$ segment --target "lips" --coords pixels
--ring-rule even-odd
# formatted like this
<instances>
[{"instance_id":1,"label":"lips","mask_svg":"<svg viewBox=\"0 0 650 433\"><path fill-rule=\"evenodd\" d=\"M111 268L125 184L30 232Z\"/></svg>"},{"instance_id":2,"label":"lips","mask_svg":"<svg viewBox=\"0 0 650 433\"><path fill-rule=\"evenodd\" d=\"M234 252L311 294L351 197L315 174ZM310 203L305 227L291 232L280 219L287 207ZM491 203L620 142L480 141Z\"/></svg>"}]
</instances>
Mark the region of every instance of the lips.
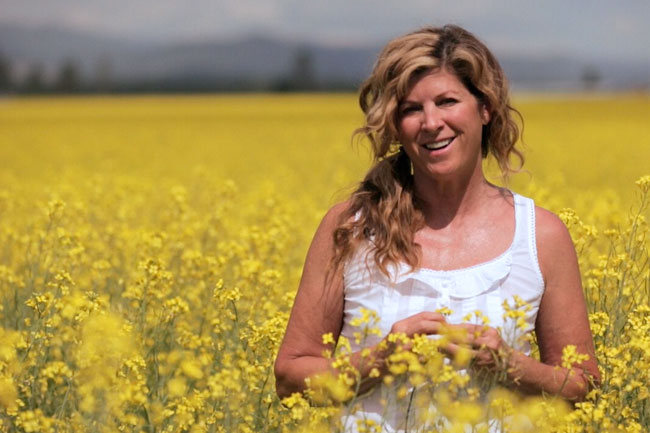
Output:
<instances>
[{"instance_id":1,"label":"lips","mask_svg":"<svg viewBox=\"0 0 650 433\"><path fill-rule=\"evenodd\" d=\"M455 137L451 137L443 140L440 140L429 143L424 144L423 147L424 147L428 150L438 150L442 149L446 147L453 141Z\"/></svg>"}]
</instances>

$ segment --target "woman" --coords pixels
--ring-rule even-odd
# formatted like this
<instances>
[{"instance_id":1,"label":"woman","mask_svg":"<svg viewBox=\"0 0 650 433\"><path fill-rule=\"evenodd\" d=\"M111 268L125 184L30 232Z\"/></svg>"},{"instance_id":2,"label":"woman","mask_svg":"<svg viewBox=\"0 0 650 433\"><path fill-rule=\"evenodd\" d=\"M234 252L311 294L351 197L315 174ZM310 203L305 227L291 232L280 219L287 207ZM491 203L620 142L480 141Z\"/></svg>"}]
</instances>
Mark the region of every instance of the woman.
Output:
<instances>
[{"instance_id":1,"label":"woman","mask_svg":"<svg viewBox=\"0 0 650 433\"><path fill-rule=\"evenodd\" d=\"M520 135L509 102L506 78L495 57L472 34L455 25L438 28L426 28L395 39L386 46L361 91L360 100L366 123L360 130L372 143L376 162L349 200L333 207L324 218L311 244L287 330L275 364L278 394L283 397L305 389L305 378L333 369L323 354L328 347L321 336L331 332L335 340L342 334L353 342L352 360L362 375L363 416L383 416L378 388L387 358L396 345L386 344L395 333L435 335L451 329L467 330L473 365L496 370L501 362L507 362L507 385L523 392L557 394L570 401L580 401L599 378L575 252L568 230L554 214L535 206L531 200L489 183L484 176L482 160L492 154L505 176L512 171L511 156L524 160L515 145ZM507 341L502 337L503 303L516 295L530 306L525 315L525 333L535 331L542 361L530 358L528 344ZM352 319L360 315L361 308L377 311L382 337L354 344ZM571 345L590 358L570 370L560 367L564 346ZM462 322L463 318L477 309L490 318L490 328ZM371 348L373 363L363 362L360 346ZM450 343L443 351L452 356L459 347ZM451 309L447 317L435 311ZM392 429L401 429L396 417Z\"/></svg>"}]
</instances>

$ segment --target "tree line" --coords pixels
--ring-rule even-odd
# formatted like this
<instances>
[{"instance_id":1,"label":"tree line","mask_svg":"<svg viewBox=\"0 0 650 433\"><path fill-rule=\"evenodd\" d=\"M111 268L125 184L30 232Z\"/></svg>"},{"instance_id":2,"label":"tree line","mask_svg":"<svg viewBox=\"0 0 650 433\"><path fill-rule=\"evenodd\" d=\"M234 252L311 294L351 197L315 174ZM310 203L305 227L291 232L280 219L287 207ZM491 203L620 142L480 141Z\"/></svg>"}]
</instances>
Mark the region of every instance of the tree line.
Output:
<instances>
[{"instance_id":1,"label":"tree line","mask_svg":"<svg viewBox=\"0 0 650 433\"><path fill-rule=\"evenodd\" d=\"M79 61L72 58L63 59L54 71L50 66L47 70L41 62L33 62L25 69L23 64L19 74L11 60L0 51L0 94L68 94L97 93L190 92L233 92L259 91L282 92L324 91L352 91L357 89L359 82L338 82L318 80L312 55L307 49L300 49L295 53L286 73L276 77L268 77L264 79L241 77L222 77L202 75L195 75L183 77L151 78L143 78L128 80L115 77L110 57L102 57L95 63L93 73L85 73Z\"/></svg>"},{"instance_id":2,"label":"tree line","mask_svg":"<svg viewBox=\"0 0 650 433\"><path fill-rule=\"evenodd\" d=\"M21 93L28 94L51 93L74 93L92 90L102 90L99 82L90 85L82 80L81 72L79 64L74 59L66 59L61 62L54 76L48 76L47 71L41 62L33 62L24 73L19 77L14 74L12 61L0 52L0 93Z\"/></svg>"}]
</instances>

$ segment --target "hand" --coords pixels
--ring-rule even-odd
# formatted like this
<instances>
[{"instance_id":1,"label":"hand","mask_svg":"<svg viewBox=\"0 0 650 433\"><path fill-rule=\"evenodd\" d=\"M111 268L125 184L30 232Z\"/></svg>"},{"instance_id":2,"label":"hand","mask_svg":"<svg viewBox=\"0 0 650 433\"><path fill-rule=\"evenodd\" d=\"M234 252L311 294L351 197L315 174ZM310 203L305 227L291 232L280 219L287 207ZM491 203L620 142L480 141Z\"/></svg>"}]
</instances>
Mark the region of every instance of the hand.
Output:
<instances>
[{"instance_id":1,"label":"hand","mask_svg":"<svg viewBox=\"0 0 650 433\"><path fill-rule=\"evenodd\" d=\"M508 368L509 357L513 351L505 342L498 331L494 328L487 326L463 323L456 325L447 325L448 334L451 341L443 350L451 357L455 357L462 348L470 349L471 355L471 366L476 369L486 369L492 371L503 371Z\"/></svg>"},{"instance_id":2,"label":"hand","mask_svg":"<svg viewBox=\"0 0 650 433\"><path fill-rule=\"evenodd\" d=\"M446 321L444 316L441 313L425 311L411 316L394 323L389 334L403 333L410 338L417 334L424 335L440 334L446 326Z\"/></svg>"},{"instance_id":3,"label":"hand","mask_svg":"<svg viewBox=\"0 0 650 433\"><path fill-rule=\"evenodd\" d=\"M444 315L436 312L425 311L408 317L393 324L389 333L384 340L387 350L383 353L386 356L393 352L399 343L391 336L403 335L410 339L415 335L434 335L443 333L447 325ZM401 345L404 349L409 350L411 345L407 343Z\"/></svg>"}]
</instances>

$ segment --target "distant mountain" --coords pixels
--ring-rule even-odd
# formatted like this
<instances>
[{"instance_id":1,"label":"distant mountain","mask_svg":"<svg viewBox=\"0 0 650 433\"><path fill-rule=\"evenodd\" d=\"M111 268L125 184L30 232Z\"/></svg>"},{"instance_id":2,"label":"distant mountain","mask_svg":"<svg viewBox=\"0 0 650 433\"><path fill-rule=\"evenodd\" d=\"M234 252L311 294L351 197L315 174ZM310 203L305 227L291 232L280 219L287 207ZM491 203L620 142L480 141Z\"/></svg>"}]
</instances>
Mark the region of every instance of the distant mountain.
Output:
<instances>
[{"instance_id":1,"label":"distant mountain","mask_svg":"<svg viewBox=\"0 0 650 433\"><path fill-rule=\"evenodd\" d=\"M112 90L230 90L355 89L370 71L380 46L352 48L300 43L259 36L252 36L236 40L222 40L166 44L144 43L59 28L28 28L0 23L0 52L9 62L14 81L23 82L37 64L41 68L45 80L55 80L66 62L76 67L79 80L89 88L96 82L110 82ZM522 57L503 54L500 59L515 89L575 89L587 83L585 77L591 77L593 84L613 88L650 87L650 60L624 64L613 62L591 61L572 56Z\"/></svg>"},{"instance_id":2,"label":"distant mountain","mask_svg":"<svg viewBox=\"0 0 650 433\"><path fill-rule=\"evenodd\" d=\"M250 37L239 40L176 44L168 46L153 47L116 58L116 71L125 78L135 78L142 79L146 77L162 78L204 76L235 78L245 78L264 81L270 81L291 75L294 71L299 56L306 56L317 82L330 83L335 81L351 83L359 83L370 70L377 52L377 48L335 48L317 45L307 45L261 37Z\"/></svg>"},{"instance_id":3,"label":"distant mountain","mask_svg":"<svg viewBox=\"0 0 650 433\"><path fill-rule=\"evenodd\" d=\"M514 89L527 90L577 90L582 89L586 86L610 90L650 90L650 59L628 62L615 61L607 59L587 59L576 56L560 55L540 57L528 56L515 57L502 54L500 61Z\"/></svg>"},{"instance_id":4,"label":"distant mountain","mask_svg":"<svg viewBox=\"0 0 650 433\"><path fill-rule=\"evenodd\" d=\"M280 83L291 81L300 70L297 63L302 56L303 62L307 62L302 71L312 74L309 81L312 86L353 88L357 86L369 72L377 52L377 47L359 48L338 48L312 44L308 45L264 37L253 36L237 40L221 41L188 42L165 45L138 43L58 28L26 28L0 23L0 51L11 63L15 80L21 81L28 75L30 69L39 64L47 80L53 80L65 61L74 61L84 82L92 82L98 74L110 75L110 79L120 87L143 87L149 82L192 86L194 81L218 87L220 82L226 90L229 84L241 87L249 86L260 89L268 89Z\"/></svg>"},{"instance_id":5,"label":"distant mountain","mask_svg":"<svg viewBox=\"0 0 650 433\"><path fill-rule=\"evenodd\" d=\"M24 27L8 24L0 24L0 52L20 65L35 63L40 63L46 68L56 68L65 59L75 59L84 69L89 68L97 61L106 56L115 57L140 51L145 47L133 42L128 42L122 39L95 35L88 33L59 28L47 27Z\"/></svg>"}]
</instances>

